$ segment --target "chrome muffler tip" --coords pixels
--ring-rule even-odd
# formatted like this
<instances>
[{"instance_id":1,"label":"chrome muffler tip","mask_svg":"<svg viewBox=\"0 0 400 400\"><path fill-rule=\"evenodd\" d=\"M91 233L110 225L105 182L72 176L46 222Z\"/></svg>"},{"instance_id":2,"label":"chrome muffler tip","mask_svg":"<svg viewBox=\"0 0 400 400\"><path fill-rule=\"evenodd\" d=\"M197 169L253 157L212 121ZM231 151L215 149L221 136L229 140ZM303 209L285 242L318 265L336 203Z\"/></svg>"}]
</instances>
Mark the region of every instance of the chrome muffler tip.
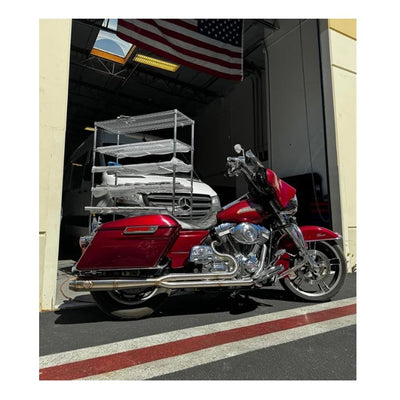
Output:
<instances>
[{"instance_id":1,"label":"chrome muffler tip","mask_svg":"<svg viewBox=\"0 0 400 400\"><path fill-rule=\"evenodd\" d=\"M89 280L79 280L75 279L75 280L69 282L69 289L73 291L90 291L94 286L94 285L93 281Z\"/></svg>"}]
</instances>

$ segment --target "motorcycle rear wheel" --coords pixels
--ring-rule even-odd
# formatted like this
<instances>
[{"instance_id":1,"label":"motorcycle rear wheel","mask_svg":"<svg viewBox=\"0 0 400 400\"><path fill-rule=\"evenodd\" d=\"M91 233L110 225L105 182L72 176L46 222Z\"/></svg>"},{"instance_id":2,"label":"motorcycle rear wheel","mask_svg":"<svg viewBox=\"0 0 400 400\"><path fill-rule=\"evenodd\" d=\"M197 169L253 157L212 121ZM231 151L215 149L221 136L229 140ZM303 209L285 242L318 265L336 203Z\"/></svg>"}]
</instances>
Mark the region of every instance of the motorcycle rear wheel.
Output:
<instances>
[{"instance_id":1,"label":"motorcycle rear wheel","mask_svg":"<svg viewBox=\"0 0 400 400\"><path fill-rule=\"evenodd\" d=\"M319 269L315 275L310 272L306 264L301 268L280 281L285 290L296 296L298 298L314 302L320 302L327 301L337 294L344 282L347 273L346 264L346 259L340 246L334 242L319 241L310 243L308 248L309 253L315 260Z\"/></svg>"},{"instance_id":2,"label":"motorcycle rear wheel","mask_svg":"<svg viewBox=\"0 0 400 400\"><path fill-rule=\"evenodd\" d=\"M161 305L168 296L166 292L157 288L142 288L138 289L109 291L93 291L91 294L98 306L104 313L117 320L127 320L144 318L153 314Z\"/></svg>"}]
</instances>

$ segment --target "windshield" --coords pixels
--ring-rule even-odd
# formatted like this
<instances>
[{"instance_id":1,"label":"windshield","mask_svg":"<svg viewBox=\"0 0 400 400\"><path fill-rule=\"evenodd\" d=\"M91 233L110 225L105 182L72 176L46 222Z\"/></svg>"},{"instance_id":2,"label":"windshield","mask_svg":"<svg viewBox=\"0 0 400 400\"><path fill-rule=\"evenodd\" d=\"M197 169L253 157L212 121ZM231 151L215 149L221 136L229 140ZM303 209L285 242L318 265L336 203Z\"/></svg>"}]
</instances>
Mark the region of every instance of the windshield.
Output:
<instances>
[{"instance_id":1,"label":"windshield","mask_svg":"<svg viewBox=\"0 0 400 400\"><path fill-rule=\"evenodd\" d=\"M246 157L246 162L252 166L254 167L259 166L257 167L265 168L258 158L256 157L252 151L253 150L248 150L245 155Z\"/></svg>"}]
</instances>

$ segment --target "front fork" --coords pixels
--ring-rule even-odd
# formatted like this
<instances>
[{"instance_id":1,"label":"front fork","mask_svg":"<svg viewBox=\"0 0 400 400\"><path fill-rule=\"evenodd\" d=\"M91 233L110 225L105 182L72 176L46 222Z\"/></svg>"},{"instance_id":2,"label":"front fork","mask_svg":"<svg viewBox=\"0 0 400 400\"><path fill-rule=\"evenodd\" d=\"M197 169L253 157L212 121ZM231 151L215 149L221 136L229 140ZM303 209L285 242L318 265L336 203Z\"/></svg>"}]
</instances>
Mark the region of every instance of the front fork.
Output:
<instances>
[{"instance_id":1,"label":"front fork","mask_svg":"<svg viewBox=\"0 0 400 400\"><path fill-rule=\"evenodd\" d=\"M285 213L280 211L276 206L272 200L270 203L280 221L282 225L282 229L289 235L298 249L300 254L309 266L309 269L313 275L318 275L318 265L314 259L307 250L307 246L304 239L303 234L301 230L297 224L292 222L288 222L288 218Z\"/></svg>"},{"instance_id":2,"label":"front fork","mask_svg":"<svg viewBox=\"0 0 400 400\"><path fill-rule=\"evenodd\" d=\"M300 254L305 260L309 264L310 270L313 274L318 274L318 265L314 259L310 254L307 249L306 243L305 243L303 235L298 225L294 223L291 223L284 227L284 229L286 232L292 239L298 249Z\"/></svg>"}]
</instances>

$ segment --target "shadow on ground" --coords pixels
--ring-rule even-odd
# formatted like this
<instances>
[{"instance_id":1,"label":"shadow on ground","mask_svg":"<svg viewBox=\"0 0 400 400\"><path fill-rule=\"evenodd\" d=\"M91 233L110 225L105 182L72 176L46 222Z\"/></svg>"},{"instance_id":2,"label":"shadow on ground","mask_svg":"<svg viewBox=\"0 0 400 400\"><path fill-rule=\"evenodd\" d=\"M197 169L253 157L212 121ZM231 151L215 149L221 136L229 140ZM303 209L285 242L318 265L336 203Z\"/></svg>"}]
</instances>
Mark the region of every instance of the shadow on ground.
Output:
<instances>
[{"instance_id":1,"label":"shadow on ground","mask_svg":"<svg viewBox=\"0 0 400 400\"><path fill-rule=\"evenodd\" d=\"M157 318L170 316L228 312L232 315L236 315L245 314L255 310L260 307L274 307L267 300L293 301L292 297L282 289L273 288L248 291L244 291L237 295L231 296L229 292L179 292L168 297L156 313L148 318ZM55 312L58 316L55 322L57 324L69 324L88 323L104 321L112 320L98 308L89 294L84 296L78 296L74 299L75 307L69 307L69 302L66 301L61 305L59 310ZM76 307L76 302L82 302L82 306Z\"/></svg>"}]
</instances>

